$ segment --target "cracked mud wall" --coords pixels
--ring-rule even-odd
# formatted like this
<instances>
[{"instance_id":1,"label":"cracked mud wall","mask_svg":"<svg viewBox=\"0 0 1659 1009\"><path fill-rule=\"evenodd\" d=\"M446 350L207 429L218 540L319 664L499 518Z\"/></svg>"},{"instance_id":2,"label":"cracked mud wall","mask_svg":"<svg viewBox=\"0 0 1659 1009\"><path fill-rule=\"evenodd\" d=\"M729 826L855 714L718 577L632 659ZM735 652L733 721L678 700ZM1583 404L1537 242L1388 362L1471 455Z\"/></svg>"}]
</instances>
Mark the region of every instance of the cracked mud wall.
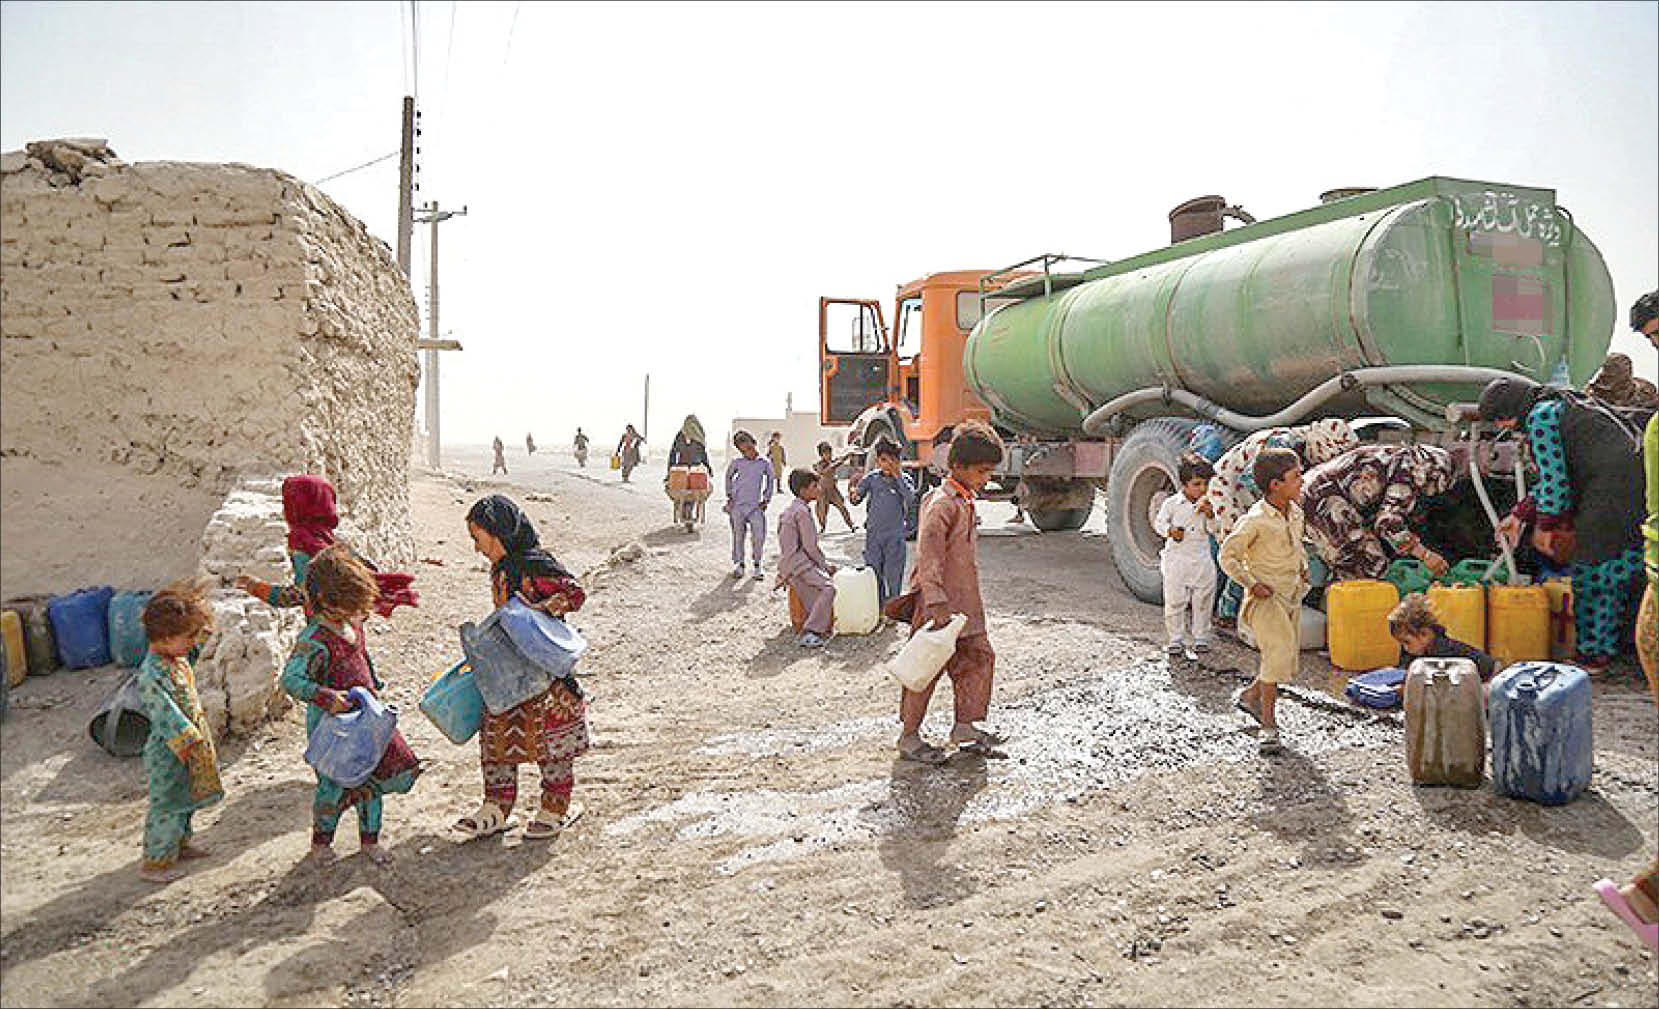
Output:
<instances>
[{"instance_id":1,"label":"cracked mud wall","mask_svg":"<svg viewBox=\"0 0 1659 1009\"><path fill-rule=\"evenodd\" d=\"M412 561L407 482L416 383L418 318L412 295L387 246L318 190L281 172L238 165L159 162L124 165L98 142L59 141L0 157L0 586L5 597L105 583L121 588L151 588L197 569L206 528L240 478L311 470L332 480L366 554L391 565Z\"/></svg>"}]
</instances>

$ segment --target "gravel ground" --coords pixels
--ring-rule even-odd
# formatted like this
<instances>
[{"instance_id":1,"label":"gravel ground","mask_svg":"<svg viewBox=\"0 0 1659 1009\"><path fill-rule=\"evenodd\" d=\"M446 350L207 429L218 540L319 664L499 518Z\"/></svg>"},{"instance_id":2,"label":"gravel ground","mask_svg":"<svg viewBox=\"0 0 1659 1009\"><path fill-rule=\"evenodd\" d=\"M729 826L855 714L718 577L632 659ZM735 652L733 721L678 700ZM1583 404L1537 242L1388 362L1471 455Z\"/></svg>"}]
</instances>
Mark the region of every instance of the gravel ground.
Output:
<instances>
[{"instance_id":1,"label":"gravel ground","mask_svg":"<svg viewBox=\"0 0 1659 1009\"><path fill-rule=\"evenodd\" d=\"M1399 717L1358 712L1333 698L1330 666L1312 652L1281 710L1287 753L1265 760L1227 695L1248 677L1254 654L1227 642L1201 664L1164 662L1159 611L1131 600L1110 570L1099 511L1081 533L1040 535L1007 524L1007 506L982 504L981 562L998 665L992 721L1014 737L995 759L959 754L939 769L894 761L896 687L880 666L902 641L893 627L811 652L796 647L772 584L728 579L730 537L714 500L707 525L690 534L669 527L659 465L637 471L634 484L555 455L510 453L511 475L490 480L488 448L452 448L448 475L420 474L412 485L423 606L371 624L371 648L410 741L431 766L412 794L387 800L387 869L357 858L348 820L334 868L305 868L311 783L299 710L221 749L229 799L197 817L199 837L216 851L181 881L158 889L135 878L145 796L141 764L107 757L86 738L85 721L118 678L112 669L35 678L14 692L0 752L4 871L0 881L0 1004L11 1005L1225 1005L1655 1005L1655 963L1588 889L1600 875L1623 880L1653 857L1656 839L1656 720L1646 692L1629 674L1596 682L1596 781L1576 803L1551 809L1475 791L1414 788L1407 779ZM456 845L445 828L478 801L477 748L451 746L414 708L424 684L459 656L455 626L488 612L485 562L471 551L461 519L472 499L497 488L520 499L566 566L587 573L592 595L575 621L593 646L583 663L596 747L576 765L587 816L550 845L505 837ZM862 544L833 520L827 553L850 563ZM949 688L941 688L930 730L945 730Z\"/></svg>"}]
</instances>

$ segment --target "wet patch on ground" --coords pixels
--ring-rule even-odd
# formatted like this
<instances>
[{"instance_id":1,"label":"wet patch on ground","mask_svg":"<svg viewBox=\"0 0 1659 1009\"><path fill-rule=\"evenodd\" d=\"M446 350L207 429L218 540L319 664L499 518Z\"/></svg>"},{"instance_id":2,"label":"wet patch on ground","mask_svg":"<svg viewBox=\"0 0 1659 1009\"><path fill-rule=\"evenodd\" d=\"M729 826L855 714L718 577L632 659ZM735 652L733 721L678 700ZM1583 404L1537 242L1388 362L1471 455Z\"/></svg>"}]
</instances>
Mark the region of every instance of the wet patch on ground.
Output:
<instances>
[{"instance_id":1,"label":"wet patch on ground","mask_svg":"<svg viewBox=\"0 0 1659 1009\"><path fill-rule=\"evenodd\" d=\"M992 720L1011 740L991 756L958 751L942 768L895 761L890 775L813 791L699 791L608 825L608 833L625 834L668 828L677 840L737 838L744 846L715 865L724 874L849 843L901 835L912 839L947 838L957 824L1012 818L1048 804L1081 801L1148 773L1213 763L1222 775L1230 765L1273 758L1258 757L1254 722L1231 706L1231 691L1242 681L1226 672L1162 659L1113 665L1063 684L999 704ZM1312 758L1335 750L1398 746L1402 736L1396 720L1345 709L1316 694L1282 697L1278 711L1282 737L1293 758ZM896 731L892 717L863 717L807 728L775 728L710 737L697 752L709 755L756 758L801 756L860 745L890 747ZM936 740L949 731L949 713L937 710L924 728Z\"/></svg>"}]
</instances>

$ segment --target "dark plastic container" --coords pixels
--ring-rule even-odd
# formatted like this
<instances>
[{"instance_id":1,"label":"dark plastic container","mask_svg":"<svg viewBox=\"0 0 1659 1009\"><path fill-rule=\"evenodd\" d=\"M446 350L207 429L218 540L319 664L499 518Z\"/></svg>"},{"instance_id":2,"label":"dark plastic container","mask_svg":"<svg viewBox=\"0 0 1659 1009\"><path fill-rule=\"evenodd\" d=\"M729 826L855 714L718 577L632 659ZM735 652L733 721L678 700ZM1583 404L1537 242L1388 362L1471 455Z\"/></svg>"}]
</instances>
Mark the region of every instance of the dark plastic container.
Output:
<instances>
[{"instance_id":1,"label":"dark plastic container","mask_svg":"<svg viewBox=\"0 0 1659 1009\"><path fill-rule=\"evenodd\" d=\"M50 596L24 596L4 602L4 609L17 612L22 620L27 658L28 673L32 676L46 675L62 667L58 656L55 638L48 611Z\"/></svg>"}]
</instances>

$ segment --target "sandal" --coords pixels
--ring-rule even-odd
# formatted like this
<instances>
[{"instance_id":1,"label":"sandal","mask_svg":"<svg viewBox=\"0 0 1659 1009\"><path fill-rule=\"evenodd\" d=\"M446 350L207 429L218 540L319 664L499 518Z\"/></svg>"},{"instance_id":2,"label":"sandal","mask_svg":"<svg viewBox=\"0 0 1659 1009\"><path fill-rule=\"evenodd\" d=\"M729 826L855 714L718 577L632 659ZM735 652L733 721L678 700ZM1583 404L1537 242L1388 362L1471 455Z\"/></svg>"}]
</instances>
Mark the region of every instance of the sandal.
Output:
<instances>
[{"instance_id":1,"label":"sandal","mask_svg":"<svg viewBox=\"0 0 1659 1009\"><path fill-rule=\"evenodd\" d=\"M549 811L541 810L526 826L522 834L523 840L543 840L552 839L579 820L585 811L585 805L578 800L570 804L560 818L554 822L542 818Z\"/></svg>"},{"instance_id":2,"label":"sandal","mask_svg":"<svg viewBox=\"0 0 1659 1009\"><path fill-rule=\"evenodd\" d=\"M958 735L954 727L950 736L950 740L962 748L985 750L992 749L1008 741L1006 737L992 730L975 728L972 735L964 737Z\"/></svg>"},{"instance_id":3,"label":"sandal","mask_svg":"<svg viewBox=\"0 0 1659 1009\"><path fill-rule=\"evenodd\" d=\"M1249 704L1244 698L1245 691L1249 688L1239 688L1232 696L1234 707L1253 718L1259 727L1262 723L1262 717L1259 706Z\"/></svg>"},{"instance_id":4,"label":"sandal","mask_svg":"<svg viewBox=\"0 0 1659 1009\"><path fill-rule=\"evenodd\" d=\"M948 755L944 750L925 741L920 741L915 745L908 748L902 745L898 747L901 759L930 765L941 765L948 759Z\"/></svg>"},{"instance_id":5,"label":"sandal","mask_svg":"<svg viewBox=\"0 0 1659 1009\"><path fill-rule=\"evenodd\" d=\"M461 836L460 840L464 842L489 837L506 831L509 825L507 815L497 804L486 801L481 804L477 812L468 817L463 817L451 826L452 831Z\"/></svg>"},{"instance_id":6,"label":"sandal","mask_svg":"<svg viewBox=\"0 0 1659 1009\"><path fill-rule=\"evenodd\" d=\"M1637 914L1620 891L1618 886L1608 879L1604 878L1593 884L1593 888L1603 901L1636 935L1649 949L1659 950L1659 923L1643 921Z\"/></svg>"}]
</instances>

